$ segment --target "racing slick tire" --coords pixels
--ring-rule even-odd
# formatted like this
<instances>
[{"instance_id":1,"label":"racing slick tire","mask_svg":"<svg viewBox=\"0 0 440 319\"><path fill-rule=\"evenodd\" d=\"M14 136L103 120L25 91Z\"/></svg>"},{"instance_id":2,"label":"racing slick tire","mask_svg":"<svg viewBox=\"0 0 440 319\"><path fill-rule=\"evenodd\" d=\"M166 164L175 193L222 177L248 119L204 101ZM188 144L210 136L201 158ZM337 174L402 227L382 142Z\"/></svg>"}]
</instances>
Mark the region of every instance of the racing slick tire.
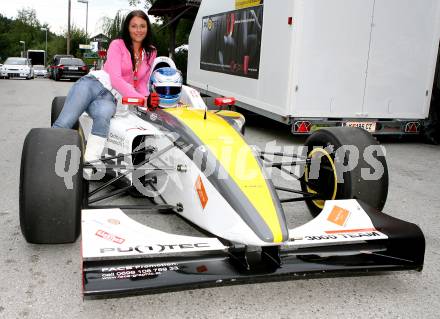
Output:
<instances>
[{"instance_id":1,"label":"racing slick tire","mask_svg":"<svg viewBox=\"0 0 440 319\"><path fill-rule=\"evenodd\" d=\"M65 100L66 100L66 96L58 96L53 99L51 109L51 127L60 114L64 106ZM79 122L77 121L71 129L78 130L79 126Z\"/></svg>"},{"instance_id":2,"label":"racing slick tire","mask_svg":"<svg viewBox=\"0 0 440 319\"><path fill-rule=\"evenodd\" d=\"M81 141L78 132L68 129L35 128L29 132L24 142L21 161L19 195L19 213L21 230L27 242L37 244L58 244L75 242L80 232L80 220L83 195L83 166L81 152Z\"/></svg>"},{"instance_id":3,"label":"racing slick tire","mask_svg":"<svg viewBox=\"0 0 440 319\"><path fill-rule=\"evenodd\" d=\"M384 152L377 141L371 134L361 128L341 127L319 129L304 142L307 149L307 157L309 161L305 166L303 175L300 181L303 192L321 195L319 199L310 199L305 201L313 217L318 215L324 207L325 200L338 199L358 199L381 211L385 204L388 192L388 170Z\"/></svg>"}]
</instances>

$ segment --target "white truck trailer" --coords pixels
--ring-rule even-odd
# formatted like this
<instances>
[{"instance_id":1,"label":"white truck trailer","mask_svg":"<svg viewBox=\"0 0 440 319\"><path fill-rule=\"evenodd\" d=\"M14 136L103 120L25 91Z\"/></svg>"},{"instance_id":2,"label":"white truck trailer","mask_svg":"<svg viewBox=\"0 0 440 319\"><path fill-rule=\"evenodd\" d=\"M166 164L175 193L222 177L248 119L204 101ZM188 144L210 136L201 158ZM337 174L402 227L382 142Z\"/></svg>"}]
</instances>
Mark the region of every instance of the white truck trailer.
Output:
<instances>
[{"instance_id":1,"label":"white truck trailer","mask_svg":"<svg viewBox=\"0 0 440 319\"><path fill-rule=\"evenodd\" d=\"M424 120L428 115L439 49L440 29L440 0L266 0L262 1L242 0L202 0L189 40L188 84L212 96L234 96L238 106L290 125L294 134L307 134L324 126L359 126L375 134L392 134L419 133Z\"/></svg>"},{"instance_id":2,"label":"white truck trailer","mask_svg":"<svg viewBox=\"0 0 440 319\"><path fill-rule=\"evenodd\" d=\"M26 55L29 60L30 60L32 65L41 65L45 66L46 64L46 51L44 50L27 50L27 54Z\"/></svg>"}]
</instances>

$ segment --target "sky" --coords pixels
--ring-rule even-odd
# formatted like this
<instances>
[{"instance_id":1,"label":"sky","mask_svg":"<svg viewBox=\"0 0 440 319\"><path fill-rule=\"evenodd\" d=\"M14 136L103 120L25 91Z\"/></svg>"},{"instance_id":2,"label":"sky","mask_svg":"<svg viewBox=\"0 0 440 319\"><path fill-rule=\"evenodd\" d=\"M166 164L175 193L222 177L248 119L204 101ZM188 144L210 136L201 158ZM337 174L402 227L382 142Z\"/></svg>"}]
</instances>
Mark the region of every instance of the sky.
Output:
<instances>
[{"instance_id":1,"label":"sky","mask_svg":"<svg viewBox=\"0 0 440 319\"><path fill-rule=\"evenodd\" d=\"M37 14L37 18L41 24L48 23L50 31L55 33L60 34L67 30L68 12L68 0L2 0L0 6L0 13L9 18L15 18L17 15L17 11L23 8L34 8ZM123 10L123 12L128 12L135 9L144 9L143 4L134 7L130 7L127 0L88 0L88 35L93 36L103 32L100 28L102 17L114 18L118 10ZM71 25L74 25L85 30L86 22L86 3L77 3L77 0L71 0Z\"/></svg>"}]
</instances>

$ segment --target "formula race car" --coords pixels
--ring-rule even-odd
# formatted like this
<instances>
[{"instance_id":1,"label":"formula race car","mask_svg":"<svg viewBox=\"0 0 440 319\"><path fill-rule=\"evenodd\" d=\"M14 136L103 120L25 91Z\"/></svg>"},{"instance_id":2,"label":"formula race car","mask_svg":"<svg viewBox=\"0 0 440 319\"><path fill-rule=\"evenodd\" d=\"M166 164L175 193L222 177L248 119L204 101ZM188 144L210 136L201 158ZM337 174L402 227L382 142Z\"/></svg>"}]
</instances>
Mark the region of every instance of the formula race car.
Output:
<instances>
[{"instance_id":1,"label":"formula race car","mask_svg":"<svg viewBox=\"0 0 440 319\"><path fill-rule=\"evenodd\" d=\"M339 274L399 270L421 270L424 262L425 238L418 226L389 216L381 212L387 198L388 176L384 152L376 140L363 129L345 127L320 129L307 139L303 153L291 154L262 151L247 144L243 138L244 116L227 108L234 103L234 98L218 98L214 101L218 108L211 111L196 90L183 85L179 107L149 110L140 99L124 98L112 120L105 153L99 161L83 162L83 155L93 120L83 113L74 129L37 128L30 131L24 142L20 176L20 222L23 235L29 243L40 244L74 243L81 233L84 296L106 296L145 293L249 282ZM172 213L182 217L197 230L197 236L171 233L156 229L133 219L133 214ZM314 218L301 226L289 230L283 204L304 200ZM298 179L301 189L273 185L269 170L277 169ZM52 106L52 122L56 119L64 104L64 97L55 97ZM120 202L120 197L129 193L136 203ZM87 179L82 176L85 171L91 173Z\"/></svg>"}]
</instances>

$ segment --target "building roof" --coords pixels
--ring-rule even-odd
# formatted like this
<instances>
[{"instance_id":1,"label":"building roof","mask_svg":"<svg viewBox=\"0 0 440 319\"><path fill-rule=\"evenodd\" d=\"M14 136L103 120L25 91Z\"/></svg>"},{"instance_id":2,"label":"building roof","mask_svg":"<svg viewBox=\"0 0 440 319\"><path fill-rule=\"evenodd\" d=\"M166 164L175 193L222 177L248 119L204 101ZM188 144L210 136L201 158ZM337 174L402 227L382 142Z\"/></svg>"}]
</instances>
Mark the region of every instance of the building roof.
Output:
<instances>
[{"instance_id":1,"label":"building roof","mask_svg":"<svg viewBox=\"0 0 440 319\"><path fill-rule=\"evenodd\" d=\"M175 0L171 1L167 0L156 0L152 6L148 11L148 14L161 17L166 16L177 17L179 14L181 18L192 19L192 20L196 17L201 0Z\"/></svg>"},{"instance_id":2,"label":"building roof","mask_svg":"<svg viewBox=\"0 0 440 319\"><path fill-rule=\"evenodd\" d=\"M110 40L110 38L105 35L101 33L99 34L94 36L90 38L90 41L95 42L109 42Z\"/></svg>"}]
</instances>

